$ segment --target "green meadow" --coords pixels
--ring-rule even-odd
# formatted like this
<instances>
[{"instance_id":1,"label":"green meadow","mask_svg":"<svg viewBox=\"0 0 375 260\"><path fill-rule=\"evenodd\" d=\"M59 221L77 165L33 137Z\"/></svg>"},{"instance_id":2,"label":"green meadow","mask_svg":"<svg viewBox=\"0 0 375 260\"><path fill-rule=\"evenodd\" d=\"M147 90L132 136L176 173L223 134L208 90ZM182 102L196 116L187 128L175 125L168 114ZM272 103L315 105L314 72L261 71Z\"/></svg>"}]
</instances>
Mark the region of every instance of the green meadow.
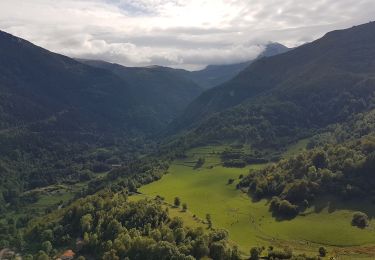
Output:
<instances>
[{"instance_id":1,"label":"green meadow","mask_svg":"<svg viewBox=\"0 0 375 260\"><path fill-rule=\"evenodd\" d=\"M251 169L258 169L265 165L255 165L242 169L221 167L218 154L226 147L204 147L190 150L186 159L182 160L176 160L171 166L168 173L159 181L143 186L138 190L145 196L152 197L159 195L165 198L166 202L173 203L174 198L178 197L188 205L188 214L203 220L207 213L211 215L214 228L222 228L228 230L232 241L237 244L245 253L253 246L266 246L271 243L281 246L292 246L296 251L307 252L315 252L319 246L324 245L338 252L343 248L375 244L375 237L374 220L370 228L362 230L351 226L351 219L354 211L364 207L373 208L370 203L362 202L345 203L345 208L341 203L334 200L327 199L306 211L303 215L289 221L278 221L274 219L268 210L268 201L264 200L257 202L252 201L245 193L236 189L240 174L246 175ZM198 158L205 158L205 163L200 169L193 169ZM289 149L287 156L291 156L291 149L298 151L303 143L299 143ZM230 185L226 184L230 178L236 179L234 183Z\"/></svg>"}]
</instances>

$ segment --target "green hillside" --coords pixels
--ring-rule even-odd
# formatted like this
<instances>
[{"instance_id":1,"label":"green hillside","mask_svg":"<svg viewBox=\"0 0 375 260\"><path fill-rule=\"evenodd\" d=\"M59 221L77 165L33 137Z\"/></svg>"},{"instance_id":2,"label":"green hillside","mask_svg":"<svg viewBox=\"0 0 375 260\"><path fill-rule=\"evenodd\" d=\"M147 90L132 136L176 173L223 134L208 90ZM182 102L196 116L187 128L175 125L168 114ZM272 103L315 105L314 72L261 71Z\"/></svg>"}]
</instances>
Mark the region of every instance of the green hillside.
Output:
<instances>
[{"instance_id":1,"label":"green hillside","mask_svg":"<svg viewBox=\"0 0 375 260\"><path fill-rule=\"evenodd\" d=\"M140 68L134 67L126 67L116 64L108 63L103 61L79 60L81 62L91 66L101 68L109 71L121 78L127 85L131 93L138 102L138 110L145 115L152 115L157 121L158 130L162 130L169 123L183 112L187 105L203 92L203 88L184 75L186 71L157 66Z\"/></svg>"},{"instance_id":2,"label":"green hillside","mask_svg":"<svg viewBox=\"0 0 375 260\"><path fill-rule=\"evenodd\" d=\"M189 105L183 116L177 119L170 129L179 132L188 130L191 138L191 143L214 142L220 140L238 140L258 144L262 146L278 146L310 134L315 130L337 122L341 122L353 114L365 111L372 107L374 99L374 70L372 61L375 55L373 46L375 41L374 34L375 22L344 30L331 32L327 34L321 39L294 49L286 53L272 57L261 59L251 65L232 80L218 87L205 92Z\"/></svg>"}]
</instances>

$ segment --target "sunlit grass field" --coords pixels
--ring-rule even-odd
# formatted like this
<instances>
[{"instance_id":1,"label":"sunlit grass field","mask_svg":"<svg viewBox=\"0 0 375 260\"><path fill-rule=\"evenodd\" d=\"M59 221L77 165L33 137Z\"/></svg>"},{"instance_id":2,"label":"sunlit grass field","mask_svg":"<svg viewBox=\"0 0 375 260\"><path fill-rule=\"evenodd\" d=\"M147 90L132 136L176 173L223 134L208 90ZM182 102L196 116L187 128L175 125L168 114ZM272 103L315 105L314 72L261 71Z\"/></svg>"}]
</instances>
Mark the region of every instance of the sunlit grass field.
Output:
<instances>
[{"instance_id":1,"label":"sunlit grass field","mask_svg":"<svg viewBox=\"0 0 375 260\"><path fill-rule=\"evenodd\" d=\"M264 165L256 165L242 169L221 167L218 153L226 147L204 147L191 150L186 159L175 161L171 166L168 173L161 180L142 187L138 190L143 194L149 197L153 197L157 195L164 197L167 202L172 203L176 196L188 205L188 211L203 220L207 213L211 214L214 228L223 228L229 231L230 237L246 253L251 247L271 244L289 245L298 250L305 252L315 252L320 245L333 247L340 252L340 247L355 246L370 244L375 244L375 230L371 228L362 230L351 226L351 221L353 210L359 210L364 207L374 207L370 204L354 202L344 205L352 210L343 209L343 204L335 201L328 204L319 203L319 208L309 208L304 215L289 221L278 221L274 219L268 210L267 201L254 202L244 193L235 188L241 174L246 175L249 170L264 167ZM195 163L200 157L204 157L206 161L202 168L194 169ZM230 185L226 184L230 178L236 179L234 183ZM300 150L301 142L291 149ZM287 156L291 156L292 151L288 151Z\"/></svg>"}]
</instances>

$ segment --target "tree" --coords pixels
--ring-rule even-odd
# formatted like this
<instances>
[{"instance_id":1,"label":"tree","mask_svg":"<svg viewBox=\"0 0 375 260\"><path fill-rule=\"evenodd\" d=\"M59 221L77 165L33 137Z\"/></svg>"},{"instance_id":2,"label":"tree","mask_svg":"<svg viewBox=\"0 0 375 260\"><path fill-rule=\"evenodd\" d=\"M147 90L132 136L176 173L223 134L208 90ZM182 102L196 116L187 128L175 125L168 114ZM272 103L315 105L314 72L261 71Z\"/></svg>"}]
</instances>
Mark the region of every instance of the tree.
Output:
<instances>
[{"instance_id":1,"label":"tree","mask_svg":"<svg viewBox=\"0 0 375 260\"><path fill-rule=\"evenodd\" d=\"M250 249L250 260L256 260L260 259L260 255L262 251L262 248L256 247L254 247Z\"/></svg>"},{"instance_id":2,"label":"tree","mask_svg":"<svg viewBox=\"0 0 375 260\"><path fill-rule=\"evenodd\" d=\"M234 179L231 178L230 180L229 178L227 184L230 185L234 183Z\"/></svg>"},{"instance_id":3,"label":"tree","mask_svg":"<svg viewBox=\"0 0 375 260\"><path fill-rule=\"evenodd\" d=\"M42 240L45 241L53 241L54 237L53 235L53 231L50 229L46 229L48 230L44 230L41 235Z\"/></svg>"},{"instance_id":4,"label":"tree","mask_svg":"<svg viewBox=\"0 0 375 260\"><path fill-rule=\"evenodd\" d=\"M241 254L237 246L234 246L231 253L231 257L230 260L241 260L242 258L241 259Z\"/></svg>"},{"instance_id":5,"label":"tree","mask_svg":"<svg viewBox=\"0 0 375 260\"><path fill-rule=\"evenodd\" d=\"M328 160L327 155L324 151L320 150L313 155L312 161L315 167L319 169L319 168L322 169L327 167L328 165Z\"/></svg>"},{"instance_id":6,"label":"tree","mask_svg":"<svg viewBox=\"0 0 375 260\"><path fill-rule=\"evenodd\" d=\"M321 257L325 257L327 253L327 251L324 247L320 247L319 250L319 254Z\"/></svg>"},{"instance_id":7,"label":"tree","mask_svg":"<svg viewBox=\"0 0 375 260\"><path fill-rule=\"evenodd\" d=\"M103 260L117 260L121 259L117 256L117 252L113 249L107 252L103 255Z\"/></svg>"},{"instance_id":8,"label":"tree","mask_svg":"<svg viewBox=\"0 0 375 260\"><path fill-rule=\"evenodd\" d=\"M356 226L360 228L364 228L368 226L369 224L369 218L365 213L361 212L357 212L353 214L352 225L355 226Z\"/></svg>"},{"instance_id":9,"label":"tree","mask_svg":"<svg viewBox=\"0 0 375 260\"><path fill-rule=\"evenodd\" d=\"M195 259L200 259L203 257L208 255L209 251L209 249L206 243L202 237L201 237L196 240L195 241L193 245L193 256L197 258Z\"/></svg>"},{"instance_id":10,"label":"tree","mask_svg":"<svg viewBox=\"0 0 375 260\"><path fill-rule=\"evenodd\" d=\"M212 227L212 222L211 215L210 214L206 214L206 219L208 226L209 229L213 228Z\"/></svg>"},{"instance_id":11,"label":"tree","mask_svg":"<svg viewBox=\"0 0 375 260\"><path fill-rule=\"evenodd\" d=\"M33 260L33 256L29 254L27 254L23 256L23 260Z\"/></svg>"},{"instance_id":12,"label":"tree","mask_svg":"<svg viewBox=\"0 0 375 260\"><path fill-rule=\"evenodd\" d=\"M183 228L178 228L174 230L174 237L177 244L182 243L185 239L186 236L185 231Z\"/></svg>"},{"instance_id":13,"label":"tree","mask_svg":"<svg viewBox=\"0 0 375 260\"><path fill-rule=\"evenodd\" d=\"M170 225L168 226L172 229L182 228L183 226L183 219L180 217L174 217L171 221Z\"/></svg>"},{"instance_id":14,"label":"tree","mask_svg":"<svg viewBox=\"0 0 375 260\"><path fill-rule=\"evenodd\" d=\"M226 248L224 244L219 242L215 242L210 245L210 257L213 259L219 259L219 260L223 259L227 259L226 254Z\"/></svg>"},{"instance_id":15,"label":"tree","mask_svg":"<svg viewBox=\"0 0 375 260\"><path fill-rule=\"evenodd\" d=\"M49 255L51 252L53 248L53 247L50 241L46 241L42 243L42 250L44 251Z\"/></svg>"},{"instance_id":16,"label":"tree","mask_svg":"<svg viewBox=\"0 0 375 260\"><path fill-rule=\"evenodd\" d=\"M205 161L205 159L203 158L199 158L196 163L194 167L194 169L196 169L200 168L204 165Z\"/></svg>"},{"instance_id":17,"label":"tree","mask_svg":"<svg viewBox=\"0 0 375 260\"><path fill-rule=\"evenodd\" d=\"M93 219L91 215L92 214L87 214L83 216L80 221L81 224L81 228L83 232L87 232L91 230Z\"/></svg>"},{"instance_id":18,"label":"tree","mask_svg":"<svg viewBox=\"0 0 375 260\"><path fill-rule=\"evenodd\" d=\"M49 256L43 251L39 251L37 255L35 257L36 260L49 260Z\"/></svg>"},{"instance_id":19,"label":"tree","mask_svg":"<svg viewBox=\"0 0 375 260\"><path fill-rule=\"evenodd\" d=\"M186 212L187 211L187 207L188 208L186 203L183 203L182 206L183 211Z\"/></svg>"},{"instance_id":20,"label":"tree","mask_svg":"<svg viewBox=\"0 0 375 260\"><path fill-rule=\"evenodd\" d=\"M174 205L175 207L179 207L181 203L181 201L179 197L175 197L174 200Z\"/></svg>"}]
</instances>

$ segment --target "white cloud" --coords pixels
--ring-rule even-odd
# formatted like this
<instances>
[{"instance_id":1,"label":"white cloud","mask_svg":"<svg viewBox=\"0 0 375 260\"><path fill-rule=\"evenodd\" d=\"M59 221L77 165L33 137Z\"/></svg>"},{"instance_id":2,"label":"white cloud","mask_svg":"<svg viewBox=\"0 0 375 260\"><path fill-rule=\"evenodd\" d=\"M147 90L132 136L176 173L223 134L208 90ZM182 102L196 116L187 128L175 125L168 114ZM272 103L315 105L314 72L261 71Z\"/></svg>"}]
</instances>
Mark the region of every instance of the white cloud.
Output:
<instances>
[{"instance_id":1,"label":"white cloud","mask_svg":"<svg viewBox=\"0 0 375 260\"><path fill-rule=\"evenodd\" d=\"M294 46L318 38L328 31L370 21L375 11L375 0L317 0L313 1L289 0L165 0L0 0L0 29L24 38L53 51L76 57L106 60L132 66L139 66L155 64L178 67L197 68L209 64L233 63L252 59L263 49L258 45L271 41L277 41L290 46Z\"/></svg>"}]
</instances>

